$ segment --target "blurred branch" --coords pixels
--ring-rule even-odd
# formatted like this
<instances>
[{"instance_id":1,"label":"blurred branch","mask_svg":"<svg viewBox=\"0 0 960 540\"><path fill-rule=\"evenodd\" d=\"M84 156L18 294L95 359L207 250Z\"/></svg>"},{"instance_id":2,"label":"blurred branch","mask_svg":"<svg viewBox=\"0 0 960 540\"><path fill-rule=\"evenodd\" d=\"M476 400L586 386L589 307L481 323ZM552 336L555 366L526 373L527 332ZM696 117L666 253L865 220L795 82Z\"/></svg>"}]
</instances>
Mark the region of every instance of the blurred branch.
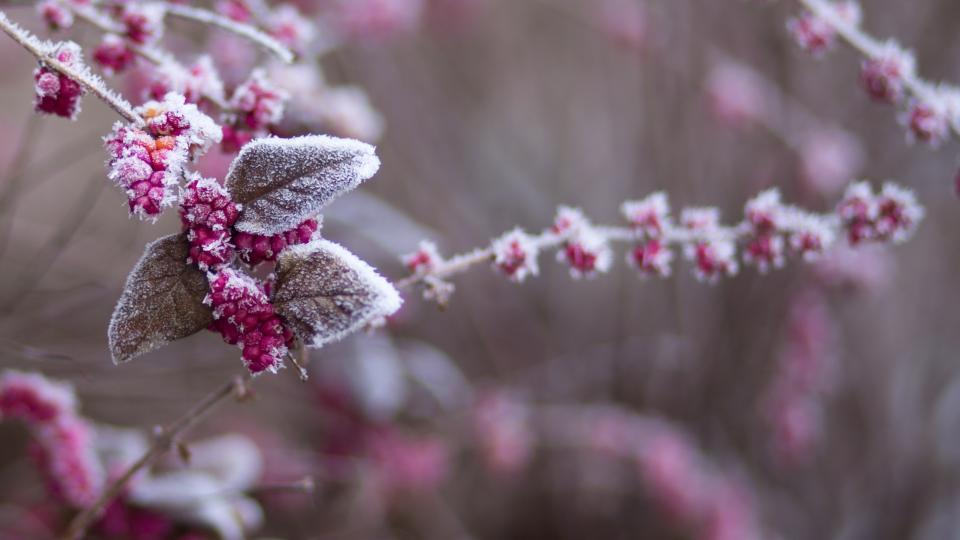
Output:
<instances>
[{"instance_id":1,"label":"blurred branch","mask_svg":"<svg viewBox=\"0 0 960 540\"><path fill-rule=\"evenodd\" d=\"M123 492L128 482L139 472L152 464L160 457L172 448L180 436L197 424L218 405L232 397L241 398L248 395L248 385L253 377L248 372L232 379L205 397L185 414L167 426L158 429L153 443L146 453L129 467L125 472L106 488L90 507L78 513L71 521L62 537L63 540L82 540L90 526L98 519L108 505Z\"/></svg>"}]
</instances>

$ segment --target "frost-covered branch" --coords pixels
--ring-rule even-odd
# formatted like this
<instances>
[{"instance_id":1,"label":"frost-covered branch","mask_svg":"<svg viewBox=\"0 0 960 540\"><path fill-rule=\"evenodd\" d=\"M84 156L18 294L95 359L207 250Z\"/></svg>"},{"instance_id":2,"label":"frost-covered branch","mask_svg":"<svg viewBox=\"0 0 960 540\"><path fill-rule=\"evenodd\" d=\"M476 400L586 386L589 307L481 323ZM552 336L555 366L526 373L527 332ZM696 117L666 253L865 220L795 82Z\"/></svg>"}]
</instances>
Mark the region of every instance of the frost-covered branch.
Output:
<instances>
[{"instance_id":1,"label":"frost-covered branch","mask_svg":"<svg viewBox=\"0 0 960 540\"><path fill-rule=\"evenodd\" d=\"M721 277L735 275L739 267L737 256L738 247L742 249L742 260L762 272L784 265L787 254L794 254L808 260L818 257L840 237L853 245L868 241L904 241L910 236L924 213L911 192L889 182L876 194L866 181L850 185L834 212L817 214L781 202L779 191L775 189L764 191L746 203L743 221L731 226L722 226L718 208L684 208L677 223L672 219L666 194L659 192L638 201L626 201L620 208L629 226L595 226L579 209L561 207L551 228L533 236L515 228L484 247L445 260L432 242L424 241L416 252L402 258L412 274L396 282L397 288L407 288L421 283L425 286L424 297L445 304L454 287L444 280L485 261L517 283L539 272L538 260L539 251L558 248L557 259L568 266L574 278L591 277L610 270L613 258L612 242L633 244L625 260L643 276L669 277L676 247L694 264L694 273L699 280L714 283Z\"/></svg>"},{"instance_id":2,"label":"frost-covered branch","mask_svg":"<svg viewBox=\"0 0 960 540\"><path fill-rule=\"evenodd\" d=\"M801 47L808 52L819 55L829 49L839 37L865 57L861 67L861 82L868 94L876 101L896 105L906 101L906 109L903 119L913 139L939 146L951 133L960 137L960 88L943 83L934 83L921 78L916 72L916 60L914 54L891 39L884 41L875 38L861 29L862 13L859 4L853 1L811 0L797 0L805 11L788 23L788 29Z\"/></svg>"},{"instance_id":3,"label":"frost-covered branch","mask_svg":"<svg viewBox=\"0 0 960 540\"><path fill-rule=\"evenodd\" d=\"M115 92L109 89L101 78L90 71L79 57L79 47L71 43L61 43L41 42L38 38L7 18L6 14L0 10L0 28L35 57L43 65L36 73L39 108L45 98L51 98L59 102L53 106L66 104L66 108L55 113L64 116L74 116L79 109L79 98L83 91L87 91L95 95L128 121L140 125L144 120L135 112L130 104ZM84 90L68 88L66 82L72 82L80 86ZM49 71L61 75L60 80Z\"/></svg>"},{"instance_id":4,"label":"frost-covered branch","mask_svg":"<svg viewBox=\"0 0 960 540\"><path fill-rule=\"evenodd\" d=\"M226 30L248 39L270 52L286 63L292 63L295 57L293 52L269 35L249 25L241 23L207 10L179 4L165 4L167 14L173 16L215 26Z\"/></svg>"},{"instance_id":5,"label":"frost-covered branch","mask_svg":"<svg viewBox=\"0 0 960 540\"><path fill-rule=\"evenodd\" d=\"M181 435L194 426L204 418L217 406L230 398L241 398L247 394L250 377L249 373L232 379L202 399L185 414L170 424L157 430L153 443L147 451L102 491L94 503L77 514L71 521L66 531L62 536L63 540L80 540L85 537L87 531L100 516L109 504L119 496L133 477L152 464L173 447Z\"/></svg>"}]
</instances>

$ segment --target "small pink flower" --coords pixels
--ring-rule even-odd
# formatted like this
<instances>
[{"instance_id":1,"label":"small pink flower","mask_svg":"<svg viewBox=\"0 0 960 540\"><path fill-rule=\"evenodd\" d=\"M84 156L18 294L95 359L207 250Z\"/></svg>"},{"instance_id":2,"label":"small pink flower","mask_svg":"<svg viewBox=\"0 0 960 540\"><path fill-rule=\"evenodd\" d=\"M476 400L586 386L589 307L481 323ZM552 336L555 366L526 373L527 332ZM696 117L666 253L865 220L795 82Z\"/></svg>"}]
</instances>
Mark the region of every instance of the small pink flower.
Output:
<instances>
[{"instance_id":1,"label":"small pink flower","mask_svg":"<svg viewBox=\"0 0 960 540\"><path fill-rule=\"evenodd\" d=\"M233 108L241 113L240 124L253 131L261 130L279 121L283 114L285 103L289 96L281 89L275 86L268 80L262 70L255 70L247 81L241 84L234 92L230 104Z\"/></svg>"},{"instance_id":2,"label":"small pink flower","mask_svg":"<svg viewBox=\"0 0 960 540\"><path fill-rule=\"evenodd\" d=\"M443 259L439 252L435 243L428 240L422 240L419 244L418 248L415 252L404 255L401 259L403 263L409 271L418 274L426 274L432 272L438 265L442 264Z\"/></svg>"},{"instance_id":3,"label":"small pink flower","mask_svg":"<svg viewBox=\"0 0 960 540\"><path fill-rule=\"evenodd\" d=\"M537 259L539 250L533 238L528 235L518 228L517 228L492 241L491 245L494 255L494 266L502 272L512 280L518 282L522 282L529 276L536 276L539 272Z\"/></svg>"},{"instance_id":4,"label":"small pink flower","mask_svg":"<svg viewBox=\"0 0 960 540\"><path fill-rule=\"evenodd\" d=\"M651 276L668 277L671 273L671 264L674 256L672 251L660 239L653 239L637 245L627 254L627 260L628 264L636 269L642 277Z\"/></svg>"},{"instance_id":5,"label":"small pink flower","mask_svg":"<svg viewBox=\"0 0 960 540\"><path fill-rule=\"evenodd\" d=\"M911 236L918 223L924 216L924 210L917 202L913 192L892 183L885 183L877 199L878 211L876 230L879 238L884 240L889 239L898 243L903 242Z\"/></svg>"},{"instance_id":6,"label":"small pink flower","mask_svg":"<svg viewBox=\"0 0 960 540\"><path fill-rule=\"evenodd\" d=\"M45 66L41 66L34 71L35 87L35 96L34 107L39 112L55 115L71 119L75 119L80 110L80 101L85 91L79 83ZM70 67L77 70L85 69L83 65L81 48L73 42L65 42L53 53L57 60Z\"/></svg>"},{"instance_id":7,"label":"small pink flower","mask_svg":"<svg viewBox=\"0 0 960 540\"><path fill-rule=\"evenodd\" d=\"M557 260L569 266L571 276L576 279L594 277L599 273L604 273L610 270L612 262L612 250L608 240L598 231L590 227L581 227L574 230L565 243L563 247L557 254Z\"/></svg>"},{"instance_id":8,"label":"small pink flower","mask_svg":"<svg viewBox=\"0 0 960 540\"><path fill-rule=\"evenodd\" d=\"M698 280L708 283L716 283L721 276L731 277L739 271L739 267L736 261L736 247L732 241L724 240L709 240L707 241L699 241L694 244L685 246L685 254L687 258L695 263L694 273Z\"/></svg>"},{"instance_id":9,"label":"small pink flower","mask_svg":"<svg viewBox=\"0 0 960 540\"><path fill-rule=\"evenodd\" d=\"M824 253L827 248L834 242L835 236L833 229L820 216L805 215L796 217L790 228L789 243L791 249L808 261L814 260Z\"/></svg>"},{"instance_id":10,"label":"small pink flower","mask_svg":"<svg viewBox=\"0 0 960 540\"><path fill-rule=\"evenodd\" d=\"M909 135L912 140L924 142L936 147L943 143L949 135L950 125L950 120L945 101L936 97L926 102L918 99L912 99L903 118L909 130Z\"/></svg>"},{"instance_id":11,"label":"small pink flower","mask_svg":"<svg viewBox=\"0 0 960 540\"><path fill-rule=\"evenodd\" d=\"M281 4L266 16L265 26L269 34L275 38L281 43L296 52L301 54L307 51L309 45L315 39L316 29L311 21L302 15L295 6L288 4Z\"/></svg>"},{"instance_id":12,"label":"small pink flower","mask_svg":"<svg viewBox=\"0 0 960 540\"><path fill-rule=\"evenodd\" d=\"M862 64L861 75L861 83L871 98L877 101L891 104L899 102L904 97L904 80L914 76L915 64L915 59L912 53L903 49L894 42L888 42L879 56L865 60Z\"/></svg>"},{"instance_id":13,"label":"small pink flower","mask_svg":"<svg viewBox=\"0 0 960 540\"><path fill-rule=\"evenodd\" d=\"M74 22L74 16L72 11L66 6L58 0L44 0L37 4L37 10L52 31L70 28Z\"/></svg>"},{"instance_id":14,"label":"small pink flower","mask_svg":"<svg viewBox=\"0 0 960 540\"><path fill-rule=\"evenodd\" d=\"M831 23L819 17L808 11L805 11L788 22L787 27L796 42L803 50L816 56L820 56L832 47L836 38L836 30ZM858 26L862 18L862 12L858 3L851 1L843 1L839 2L831 2L827 7L834 10L835 17L853 26Z\"/></svg>"},{"instance_id":15,"label":"small pink flower","mask_svg":"<svg viewBox=\"0 0 960 540\"><path fill-rule=\"evenodd\" d=\"M634 229L650 238L660 238L669 223L670 208L665 192L656 192L639 201L625 201L621 206L621 212Z\"/></svg>"},{"instance_id":16,"label":"small pink flower","mask_svg":"<svg viewBox=\"0 0 960 540\"><path fill-rule=\"evenodd\" d=\"M158 40L163 32L164 7L159 3L131 3L124 4L119 18L125 28L126 36L134 42L140 44L152 43Z\"/></svg>"},{"instance_id":17,"label":"small pink flower","mask_svg":"<svg viewBox=\"0 0 960 540\"><path fill-rule=\"evenodd\" d=\"M849 186L838 206L837 212L847 233L849 244L855 245L866 240L872 240L877 235L874 226L878 211L873 192L868 183L864 182L857 182Z\"/></svg>"},{"instance_id":18,"label":"small pink flower","mask_svg":"<svg viewBox=\"0 0 960 540\"><path fill-rule=\"evenodd\" d=\"M127 47L125 40L120 36L113 34L105 34L101 42L96 48L93 53L93 60L108 74L121 73L134 63L135 57L134 52Z\"/></svg>"}]
</instances>

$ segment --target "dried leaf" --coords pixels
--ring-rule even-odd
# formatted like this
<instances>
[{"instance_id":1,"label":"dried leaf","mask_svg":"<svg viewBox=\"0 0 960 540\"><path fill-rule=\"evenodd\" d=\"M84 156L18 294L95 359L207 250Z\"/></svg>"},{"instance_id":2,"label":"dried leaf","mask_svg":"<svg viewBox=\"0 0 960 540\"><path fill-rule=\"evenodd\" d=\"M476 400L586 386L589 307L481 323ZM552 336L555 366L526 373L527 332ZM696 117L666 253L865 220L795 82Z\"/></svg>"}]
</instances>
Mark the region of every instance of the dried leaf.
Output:
<instances>
[{"instance_id":1,"label":"dried leaf","mask_svg":"<svg viewBox=\"0 0 960 540\"><path fill-rule=\"evenodd\" d=\"M271 235L291 229L316 214L335 197L352 189L376 173L380 163L372 146L358 141L318 135L286 139L274 138L259 139L245 145L231 165L226 181L226 186L234 200L244 206L236 225L237 229L254 234Z\"/></svg>"},{"instance_id":2,"label":"dried leaf","mask_svg":"<svg viewBox=\"0 0 960 540\"><path fill-rule=\"evenodd\" d=\"M278 259L276 291L273 300L275 310L283 317L300 339L308 346L317 347L338 340L377 319L391 315L399 308L402 302L396 289L370 266L342 247L329 241L319 240L308 244L288 247Z\"/></svg>"},{"instance_id":3,"label":"dried leaf","mask_svg":"<svg viewBox=\"0 0 960 540\"><path fill-rule=\"evenodd\" d=\"M172 341L189 336L207 327L213 320L211 309L202 302L208 290L208 284L205 274L186 262L188 255L188 243L184 233L165 237L148 244L142 257L128 277L124 291L114 311L108 333L110 348L115 363L126 362L137 356L154 350Z\"/></svg>"}]
</instances>

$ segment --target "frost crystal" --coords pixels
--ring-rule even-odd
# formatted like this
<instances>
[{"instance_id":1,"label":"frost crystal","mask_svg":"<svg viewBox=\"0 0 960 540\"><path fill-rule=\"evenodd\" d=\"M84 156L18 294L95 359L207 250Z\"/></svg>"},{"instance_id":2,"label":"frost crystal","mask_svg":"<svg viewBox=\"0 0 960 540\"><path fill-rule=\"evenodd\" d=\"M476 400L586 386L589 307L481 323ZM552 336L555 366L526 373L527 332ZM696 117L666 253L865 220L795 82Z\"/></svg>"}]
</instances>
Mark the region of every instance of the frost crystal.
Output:
<instances>
[{"instance_id":1,"label":"frost crystal","mask_svg":"<svg viewBox=\"0 0 960 540\"><path fill-rule=\"evenodd\" d=\"M338 340L374 321L391 315L400 308L402 301L396 289L370 266L342 247L329 241L319 240L308 244L290 247L281 254L277 267L277 283L273 301L277 311L306 345L316 347Z\"/></svg>"},{"instance_id":2,"label":"frost crystal","mask_svg":"<svg viewBox=\"0 0 960 540\"><path fill-rule=\"evenodd\" d=\"M288 139L268 138L256 140L246 145L231 165L225 184L235 200L244 207L236 226L238 230L254 234L271 235L290 230L316 214L327 204L339 195L352 189L375 174L380 164L372 146L358 141L316 135Z\"/></svg>"}]
</instances>

